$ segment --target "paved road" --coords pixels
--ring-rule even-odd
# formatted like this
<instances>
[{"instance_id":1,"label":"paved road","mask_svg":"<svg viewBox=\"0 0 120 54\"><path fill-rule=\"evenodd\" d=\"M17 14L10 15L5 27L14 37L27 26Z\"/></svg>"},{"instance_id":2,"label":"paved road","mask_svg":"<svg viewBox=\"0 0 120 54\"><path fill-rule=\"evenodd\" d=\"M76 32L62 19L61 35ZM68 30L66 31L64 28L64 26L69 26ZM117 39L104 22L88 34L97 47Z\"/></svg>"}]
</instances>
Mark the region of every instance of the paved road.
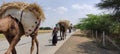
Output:
<instances>
[{"instance_id":1,"label":"paved road","mask_svg":"<svg viewBox=\"0 0 120 54\"><path fill-rule=\"evenodd\" d=\"M39 39L40 47L39 46L40 50L40 52L39 50L40 54L54 54L57 50L58 49L59 49L62 44L70 37L72 33L71 34L67 33L67 38L63 41L58 41L57 46L52 46L52 45L51 41L50 41L52 37L51 34L52 33L48 33L44 34L39 34L37 38ZM17 51L18 54L30 54L31 38L29 37L22 37L20 41L17 45L16 47ZM4 53L7 49L9 45L7 41L6 40L4 41L0 41L0 54L4 54ZM33 54L35 54L36 50L36 49L35 47ZM59 36L58 38L60 38Z\"/></svg>"}]
</instances>

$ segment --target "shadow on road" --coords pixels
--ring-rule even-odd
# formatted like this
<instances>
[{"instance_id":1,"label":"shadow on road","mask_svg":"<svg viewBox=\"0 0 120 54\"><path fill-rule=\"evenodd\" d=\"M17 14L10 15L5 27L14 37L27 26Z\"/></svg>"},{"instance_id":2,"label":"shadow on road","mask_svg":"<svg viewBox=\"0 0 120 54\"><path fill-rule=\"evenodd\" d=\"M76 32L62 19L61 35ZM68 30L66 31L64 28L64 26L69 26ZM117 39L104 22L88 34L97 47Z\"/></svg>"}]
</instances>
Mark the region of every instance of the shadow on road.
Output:
<instances>
[{"instance_id":1,"label":"shadow on road","mask_svg":"<svg viewBox=\"0 0 120 54\"><path fill-rule=\"evenodd\" d=\"M49 41L50 44L51 42L51 44L46 45L44 46L55 46L53 45L52 45L52 40L52 39L47 40ZM62 41L59 35L58 38L59 36L58 41Z\"/></svg>"},{"instance_id":2,"label":"shadow on road","mask_svg":"<svg viewBox=\"0 0 120 54\"><path fill-rule=\"evenodd\" d=\"M77 46L80 50L75 52L80 53L93 54L120 54L120 52L116 51L109 50L98 47L93 41L89 41L91 42L85 42L81 44L78 44Z\"/></svg>"},{"instance_id":3,"label":"shadow on road","mask_svg":"<svg viewBox=\"0 0 120 54\"><path fill-rule=\"evenodd\" d=\"M51 44L47 45L44 46L55 46Z\"/></svg>"}]
</instances>

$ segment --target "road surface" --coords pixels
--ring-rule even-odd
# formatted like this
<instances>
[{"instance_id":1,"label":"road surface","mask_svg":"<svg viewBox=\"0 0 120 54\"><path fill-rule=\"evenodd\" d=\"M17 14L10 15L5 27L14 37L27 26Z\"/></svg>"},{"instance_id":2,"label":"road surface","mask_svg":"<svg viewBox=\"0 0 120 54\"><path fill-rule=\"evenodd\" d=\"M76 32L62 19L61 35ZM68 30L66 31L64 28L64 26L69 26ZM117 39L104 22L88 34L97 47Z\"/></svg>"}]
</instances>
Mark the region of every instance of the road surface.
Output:
<instances>
[{"instance_id":1,"label":"road surface","mask_svg":"<svg viewBox=\"0 0 120 54\"><path fill-rule=\"evenodd\" d=\"M64 41L62 40L63 41L58 41L57 46L52 46L51 38L52 39L51 33L47 33L43 34L39 34L37 38L38 38L40 46L39 49L40 47L40 52L39 50L40 54L54 54L63 44L68 38L69 40L69 36L70 37L72 33L68 34L70 33L67 33L67 37ZM18 54L30 54L31 40L31 38L29 37L22 37L19 43L18 43L16 47L17 51ZM0 54L4 54L4 53L7 49L9 45L7 41L5 39L4 41L0 41ZM35 54L36 50L36 45L33 53L34 54ZM60 39L60 37L57 38ZM59 37L59 34L58 35Z\"/></svg>"}]
</instances>

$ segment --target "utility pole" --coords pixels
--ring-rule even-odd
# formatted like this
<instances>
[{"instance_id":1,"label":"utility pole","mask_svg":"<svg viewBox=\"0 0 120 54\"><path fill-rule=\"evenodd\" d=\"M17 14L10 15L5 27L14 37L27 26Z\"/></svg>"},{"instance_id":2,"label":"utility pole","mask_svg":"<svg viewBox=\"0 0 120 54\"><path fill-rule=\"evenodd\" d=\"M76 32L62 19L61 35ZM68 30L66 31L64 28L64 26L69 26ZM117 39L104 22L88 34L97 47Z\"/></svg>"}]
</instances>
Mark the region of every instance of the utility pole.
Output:
<instances>
[{"instance_id":1,"label":"utility pole","mask_svg":"<svg viewBox=\"0 0 120 54\"><path fill-rule=\"evenodd\" d=\"M105 47L105 31L103 31L103 41L102 39L103 43L102 41L103 47Z\"/></svg>"}]
</instances>

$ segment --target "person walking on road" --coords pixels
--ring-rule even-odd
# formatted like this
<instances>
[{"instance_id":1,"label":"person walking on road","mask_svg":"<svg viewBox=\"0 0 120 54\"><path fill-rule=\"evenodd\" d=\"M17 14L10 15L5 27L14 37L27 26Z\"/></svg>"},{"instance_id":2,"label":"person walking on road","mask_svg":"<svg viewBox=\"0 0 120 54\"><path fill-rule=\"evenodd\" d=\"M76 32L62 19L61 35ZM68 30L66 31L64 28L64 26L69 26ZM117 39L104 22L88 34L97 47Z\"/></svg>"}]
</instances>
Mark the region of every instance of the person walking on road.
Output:
<instances>
[{"instance_id":1,"label":"person walking on road","mask_svg":"<svg viewBox=\"0 0 120 54\"><path fill-rule=\"evenodd\" d=\"M58 31L57 25L56 27L54 27L52 34L53 38L52 39L52 43L55 47L56 46L58 39L57 35Z\"/></svg>"}]
</instances>

